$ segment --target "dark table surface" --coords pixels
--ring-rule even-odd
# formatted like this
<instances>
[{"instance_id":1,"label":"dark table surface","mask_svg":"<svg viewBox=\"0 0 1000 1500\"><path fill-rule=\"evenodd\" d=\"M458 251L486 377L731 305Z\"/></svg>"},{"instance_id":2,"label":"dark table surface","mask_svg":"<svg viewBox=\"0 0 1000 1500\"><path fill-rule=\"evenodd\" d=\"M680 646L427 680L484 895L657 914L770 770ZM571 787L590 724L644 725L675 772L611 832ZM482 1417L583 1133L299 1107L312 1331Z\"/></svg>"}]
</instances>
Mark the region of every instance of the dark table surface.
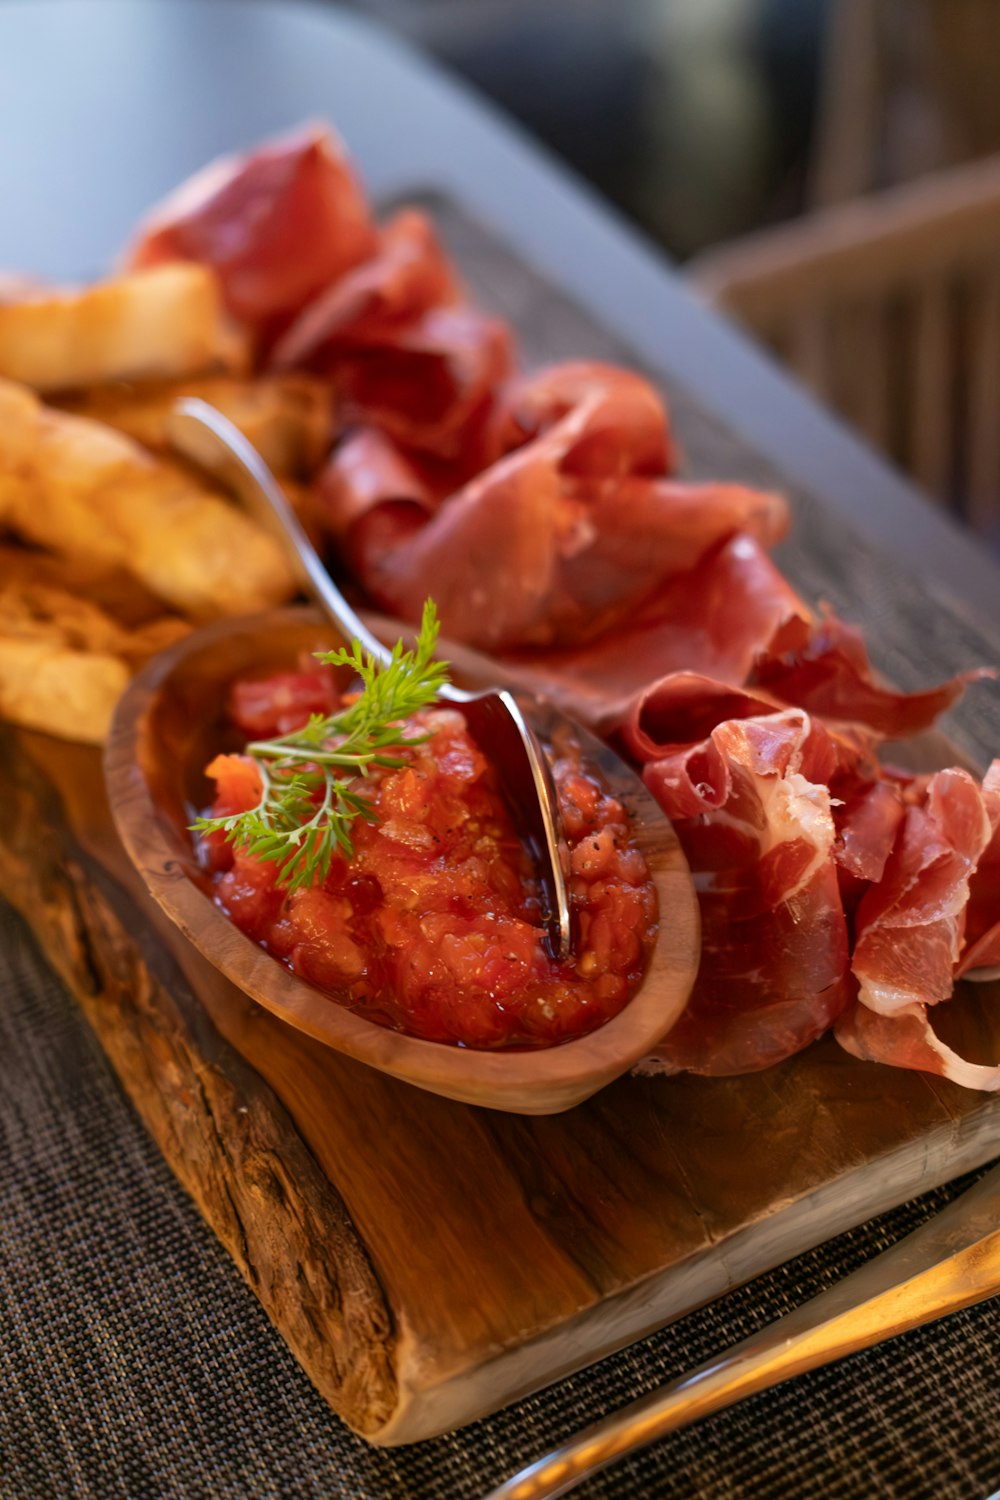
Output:
<instances>
[{"instance_id":1,"label":"dark table surface","mask_svg":"<svg viewBox=\"0 0 1000 1500\"><path fill-rule=\"evenodd\" d=\"M352 13L276 0L0 0L0 266L69 279L106 268L140 211L206 159L317 115L336 121L377 200L433 191L463 206L636 352L635 356L818 501L883 549L889 567L912 573L980 640L998 637L1000 569L683 289L660 256L514 128L454 82ZM956 1189L942 1189L792 1264L598 1367L457 1435L394 1454L367 1449L317 1399L144 1137L87 1031L16 920L0 910L0 1495L213 1495L474 1496L575 1428L708 1356L808 1296L927 1217ZM580 1492L597 1495L778 1495L810 1489L829 1495L985 1495L1000 1483L1000 1313L995 1302L751 1403L655 1449Z\"/></svg>"}]
</instances>

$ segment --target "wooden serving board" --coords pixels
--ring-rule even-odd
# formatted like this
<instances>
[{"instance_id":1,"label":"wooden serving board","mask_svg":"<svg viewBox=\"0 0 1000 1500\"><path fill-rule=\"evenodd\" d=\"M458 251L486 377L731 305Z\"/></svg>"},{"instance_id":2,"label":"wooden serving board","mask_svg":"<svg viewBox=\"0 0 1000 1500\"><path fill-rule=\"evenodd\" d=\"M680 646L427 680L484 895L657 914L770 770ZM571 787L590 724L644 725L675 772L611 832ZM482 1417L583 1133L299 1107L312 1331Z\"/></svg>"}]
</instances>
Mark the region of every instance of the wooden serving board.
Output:
<instances>
[{"instance_id":1,"label":"wooden serving board","mask_svg":"<svg viewBox=\"0 0 1000 1500\"><path fill-rule=\"evenodd\" d=\"M829 1042L765 1073L731 1080L625 1078L566 1115L531 1118L496 1114L427 1095L329 1051L254 1005L190 947L149 898L113 834L97 752L26 733L5 732L0 743L0 889L26 916L82 1006L135 1106L168 1160L317 1387L353 1428L382 1443L411 1441L453 1427L580 1366L852 1224L989 1158L998 1148L998 1101L922 1077L857 1063ZM982 986L955 1011L964 1047L1000 1051L998 988Z\"/></svg>"},{"instance_id":2,"label":"wooden serving board","mask_svg":"<svg viewBox=\"0 0 1000 1500\"><path fill-rule=\"evenodd\" d=\"M112 830L97 751L10 729L0 732L0 891L25 914L91 1022L130 1097L167 1159L318 1389L353 1428L379 1443L403 1443L445 1431L579 1367L837 1232L989 1159L1000 1150L1000 1101L926 1077L858 1063L827 1039L779 1067L740 1079L623 1079L568 1114L533 1118L493 1114L422 1093L325 1049L250 1002L189 946L146 893ZM882 667L908 686L999 655L998 645L922 584L902 578L806 496L797 496L797 532L783 561L802 587L868 627ZM448 210L444 226L480 297L532 332L528 361L572 355L629 356L475 226ZM782 483L718 424L671 391L679 435L695 472ZM949 1039L972 1057L1000 1056L1000 986L970 986L948 1013ZM997 689L987 684L955 723L963 750L983 760L1000 737ZM955 750L929 739L920 752L928 764L954 758Z\"/></svg>"}]
</instances>

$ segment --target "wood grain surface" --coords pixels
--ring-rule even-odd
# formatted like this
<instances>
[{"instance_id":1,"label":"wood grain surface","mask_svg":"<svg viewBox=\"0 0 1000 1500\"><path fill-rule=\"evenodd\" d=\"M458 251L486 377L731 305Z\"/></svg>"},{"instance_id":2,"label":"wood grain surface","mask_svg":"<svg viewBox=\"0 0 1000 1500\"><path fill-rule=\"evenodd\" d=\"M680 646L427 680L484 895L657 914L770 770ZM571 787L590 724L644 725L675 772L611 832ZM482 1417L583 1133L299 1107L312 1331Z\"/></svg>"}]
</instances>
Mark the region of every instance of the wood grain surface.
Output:
<instances>
[{"instance_id":1,"label":"wood grain surface","mask_svg":"<svg viewBox=\"0 0 1000 1500\"><path fill-rule=\"evenodd\" d=\"M282 1335L322 1393L355 1429L379 1443L403 1443L446 1430L595 1359L754 1274L996 1154L1000 1130L999 1102L938 1080L855 1062L827 1039L766 1073L735 1079L623 1078L568 1113L531 1119L436 1098L319 1045L249 1000L178 934L147 893L113 832L97 752L24 732L5 731L0 746L0 890L24 913L84 1009L141 1117ZM997 642L936 604L933 586L907 578L804 495L793 495L797 527L782 559L799 586L867 626L880 667L908 687L995 657ZM625 352L480 230L449 210L444 227L479 295L531 332L528 361L586 353L628 359ZM767 464L672 391L677 430L693 471L781 485ZM949 1040L975 1056L1000 1055L1000 996L996 986L969 986L948 1012ZM982 761L998 737L997 688L975 687L951 726L964 752Z\"/></svg>"}]
</instances>

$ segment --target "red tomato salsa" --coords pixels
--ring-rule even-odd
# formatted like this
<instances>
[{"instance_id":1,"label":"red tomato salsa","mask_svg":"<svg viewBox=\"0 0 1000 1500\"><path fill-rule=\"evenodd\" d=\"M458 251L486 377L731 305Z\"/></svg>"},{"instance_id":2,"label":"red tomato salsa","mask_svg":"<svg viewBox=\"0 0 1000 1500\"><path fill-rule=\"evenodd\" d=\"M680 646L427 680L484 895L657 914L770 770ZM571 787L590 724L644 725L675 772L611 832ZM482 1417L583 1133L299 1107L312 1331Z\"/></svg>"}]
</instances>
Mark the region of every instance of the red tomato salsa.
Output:
<instances>
[{"instance_id":1,"label":"red tomato salsa","mask_svg":"<svg viewBox=\"0 0 1000 1500\"><path fill-rule=\"evenodd\" d=\"M277 885L277 865L242 853L213 833L202 843L219 904L237 926L311 983L369 1019L421 1038L476 1048L528 1047L560 1043L592 1031L622 1010L642 979L657 922L657 897L643 855L632 845L625 811L573 753L556 758L553 768L571 859L570 891L577 937L573 962L556 964L545 953L538 884L487 762L455 708L435 707L413 716L414 732L430 736L407 751L402 769L378 770L362 784L377 810L377 823L355 822L353 860L337 857L322 883L290 894ZM229 707L237 726L253 737L297 727L320 705L328 712L325 687L285 676L268 683L236 684ZM218 788L211 816L240 812L257 805L260 775L250 756L220 754L206 769Z\"/></svg>"}]
</instances>

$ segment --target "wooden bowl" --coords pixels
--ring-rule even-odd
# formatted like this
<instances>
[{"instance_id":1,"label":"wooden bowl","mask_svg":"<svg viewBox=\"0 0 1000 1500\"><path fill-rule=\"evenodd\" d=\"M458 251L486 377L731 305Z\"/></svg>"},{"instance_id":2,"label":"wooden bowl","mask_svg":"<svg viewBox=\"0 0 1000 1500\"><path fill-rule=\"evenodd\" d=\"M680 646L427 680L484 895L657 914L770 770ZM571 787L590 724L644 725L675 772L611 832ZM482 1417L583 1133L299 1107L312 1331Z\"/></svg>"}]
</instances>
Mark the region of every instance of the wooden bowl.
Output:
<instances>
[{"instance_id":1,"label":"wooden bowl","mask_svg":"<svg viewBox=\"0 0 1000 1500\"><path fill-rule=\"evenodd\" d=\"M590 1035L545 1049L504 1052L473 1051L399 1034L357 1015L297 976L244 934L213 904L211 881L199 865L188 829L195 813L212 799L203 768L225 739L224 698L229 681L245 673L287 669L303 654L337 645L333 630L313 610L295 608L221 621L194 632L149 662L128 688L116 712L104 761L114 820L123 844L155 899L195 946L229 979L278 1017L339 1051L419 1087L468 1103L528 1114L554 1113L579 1103L631 1067L669 1030L684 1008L697 971L700 950L698 905L687 864L670 823L638 780L630 777L625 798L659 895L660 932L643 985L622 1012ZM607 773L617 759L582 730L585 753ZM620 777L611 788L621 794Z\"/></svg>"}]
</instances>

